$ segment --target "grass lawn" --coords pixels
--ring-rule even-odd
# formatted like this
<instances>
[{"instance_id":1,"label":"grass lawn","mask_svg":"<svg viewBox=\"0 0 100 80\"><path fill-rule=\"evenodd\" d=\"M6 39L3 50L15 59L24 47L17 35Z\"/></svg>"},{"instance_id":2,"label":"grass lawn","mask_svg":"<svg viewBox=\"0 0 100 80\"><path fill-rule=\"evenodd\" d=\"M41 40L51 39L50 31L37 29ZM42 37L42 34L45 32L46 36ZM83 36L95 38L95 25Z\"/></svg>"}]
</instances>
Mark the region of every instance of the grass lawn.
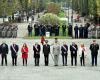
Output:
<instances>
[{"instance_id":1,"label":"grass lawn","mask_svg":"<svg viewBox=\"0 0 100 80\"><path fill-rule=\"evenodd\" d=\"M48 38L44 36L46 39L52 39L56 38L63 39L68 39L72 38L68 36L68 30L66 28L66 36L63 36L62 33L62 28L60 28L59 34L61 35L57 36L53 35L55 36L51 36ZM33 36L32 37L28 37L28 35L27 35L23 38L28 39L40 39L42 37L40 36L34 36L34 32L33 31Z\"/></svg>"}]
</instances>

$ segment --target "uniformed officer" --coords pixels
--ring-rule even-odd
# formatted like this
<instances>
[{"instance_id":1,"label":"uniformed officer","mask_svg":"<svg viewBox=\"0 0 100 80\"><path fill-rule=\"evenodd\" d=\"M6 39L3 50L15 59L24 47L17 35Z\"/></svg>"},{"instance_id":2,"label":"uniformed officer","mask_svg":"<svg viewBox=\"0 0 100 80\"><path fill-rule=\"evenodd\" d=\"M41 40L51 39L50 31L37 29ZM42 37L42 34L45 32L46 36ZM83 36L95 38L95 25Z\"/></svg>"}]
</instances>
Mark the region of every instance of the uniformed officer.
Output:
<instances>
[{"instance_id":1,"label":"uniformed officer","mask_svg":"<svg viewBox=\"0 0 100 80\"><path fill-rule=\"evenodd\" d=\"M2 57L1 62L2 67L3 66L4 60L5 58L5 64L7 67L7 59L8 49L8 45L4 42L0 45L1 47L1 59Z\"/></svg>"},{"instance_id":2,"label":"uniformed officer","mask_svg":"<svg viewBox=\"0 0 100 80\"><path fill-rule=\"evenodd\" d=\"M74 28L75 34L75 38L78 38L78 25L76 23L76 26Z\"/></svg>"},{"instance_id":3,"label":"uniformed officer","mask_svg":"<svg viewBox=\"0 0 100 80\"><path fill-rule=\"evenodd\" d=\"M79 38L83 38L84 32L83 34L84 30L84 27L81 25L79 29Z\"/></svg>"},{"instance_id":4,"label":"uniformed officer","mask_svg":"<svg viewBox=\"0 0 100 80\"><path fill-rule=\"evenodd\" d=\"M96 42L96 40L93 40L93 42L90 46L91 53L92 61L92 66L94 66L94 63L96 67L97 65L97 58L98 54L99 46Z\"/></svg>"},{"instance_id":5,"label":"uniformed officer","mask_svg":"<svg viewBox=\"0 0 100 80\"><path fill-rule=\"evenodd\" d=\"M44 56L45 66L48 66L49 62L49 58L50 50L50 45L48 44L48 40L45 40L46 45L45 43L43 46L43 50Z\"/></svg>"},{"instance_id":6,"label":"uniformed officer","mask_svg":"<svg viewBox=\"0 0 100 80\"><path fill-rule=\"evenodd\" d=\"M32 37L32 31L33 29L31 24L30 22L27 29L28 31L28 36L31 37Z\"/></svg>"},{"instance_id":7,"label":"uniformed officer","mask_svg":"<svg viewBox=\"0 0 100 80\"><path fill-rule=\"evenodd\" d=\"M7 27L3 26L2 35L3 38L7 37L6 36L6 28Z\"/></svg>"},{"instance_id":8,"label":"uniformed officer","mask_svg":"<svg viewBox=\"0 0 100 80\"><path fill-rule=\"evenodd\" d=\"M39 35L37 33L37 28L38 26L35 22L34 26L34 30L35 36Z\"/></svg>"},{"instance_id":9,"label":"uniformed officer","mask_svg":"<svg viewBox=\"0 0 100 80\"><path fill-rule=\"evenodd\" d=\"M84 27L84 38L88 38L88 28L86 24Z\"/></svg>"},{"instance_id":10,"label":"uniformed officer","mask_svg":"<svg viewBox=\"0 0 100 80\"><path fill-rule=\"evenodd\" d=\"M63 36L66 36L66 25L64 23L62 26L62 30Z\"/></svg>"},{"instance_id":11,"label":"uniformed officer","mask_svg":"<svg viewBox=\"0 0 100 80\"><path fill-rule=\"evenodd\" d=\"M60 46L58 42L58 40L59 39L55 38L55 42L53 46L53 51L54 59L54 63L55 65L53 66L58 66L59 57L60 51Z\"/></svg>"},{"instance_id":12,"label":"uniformed officer","mask_svg":"<svg viewBox=\"0 0 100 80\"><path fill-rule=\"evenodd\" d=\"M73 25L69 24L68 29L68 34L71 38L72 36L72 26Z\"/></svg>"}]
</instances>

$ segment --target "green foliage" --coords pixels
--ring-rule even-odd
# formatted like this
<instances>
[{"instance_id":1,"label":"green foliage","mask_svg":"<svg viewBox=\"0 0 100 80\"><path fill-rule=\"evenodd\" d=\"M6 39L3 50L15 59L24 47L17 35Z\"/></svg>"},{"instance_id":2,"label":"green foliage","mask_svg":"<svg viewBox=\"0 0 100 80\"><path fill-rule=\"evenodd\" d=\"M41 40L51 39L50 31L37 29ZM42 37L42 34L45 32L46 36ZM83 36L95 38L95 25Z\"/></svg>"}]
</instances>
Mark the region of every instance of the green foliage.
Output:
<instances>
[{"instance_id":1,"label":"green foliage","mask_svg":"<svg viewBox=\"0 0 100 80\"><path fill-rule=\"evenodd\" d=\"M60 10L61 10L59 5L57 3L51 2L49 3L48 3L47 7L47 11L48 13L59 14Z\"/></svg>"},{"instance_id":2,"label":"green foliage","mask_svg":"<svg viewBox=\"0 0 100 80\"><path fill-rule=\"evenodd\" d=\"M60 17L65 17L65 15L64 11L61 10L58 15Z\"/></svg>"},{"instance_id":3,"label":"green foliage","mask_svg":"<svg viewBox=\"0 0 100 80\"><path fill-rule=\"evenodd\" d=\"M45 14L39 18L39 23L46 24L44 25L50 24L55 25L56 24L60 24L60 21L58 16L54 14L50 13L47 13Z\"/></svg>"}]
</instances>

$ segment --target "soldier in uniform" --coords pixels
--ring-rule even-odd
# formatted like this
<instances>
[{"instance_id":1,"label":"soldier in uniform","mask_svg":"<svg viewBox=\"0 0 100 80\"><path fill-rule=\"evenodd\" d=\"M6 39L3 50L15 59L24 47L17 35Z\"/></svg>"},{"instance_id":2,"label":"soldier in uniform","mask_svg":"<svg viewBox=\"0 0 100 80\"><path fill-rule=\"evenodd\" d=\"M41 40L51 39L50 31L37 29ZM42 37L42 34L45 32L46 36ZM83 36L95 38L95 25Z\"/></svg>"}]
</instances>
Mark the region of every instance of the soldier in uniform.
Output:
<instances>
[{"instance_id":1,"label":"soldier in uniform","mask_svg":"<svg viewBox=\"0 0 100 80\"><path fill-rule=\"evenodd\" d=\"M73 67L73 59L75 59L75 66L77 66L77 54L78 48L77 43L76 45L73 41L72 45L70 45L71 58L71 64Z\"/></svg>"},{"instance_id":2,"label":"soldier in uniform","mask_svg":"<svg viewBox=\"0 0 100 80\"><path fill-rule=\"evenodd\" d=\"M72 36L72 26L73 25L69 24L68 29L68 34L71 38Z\"/></svg>"},{"instance_id":3,"label":"soldier in uniform","mask_svg":"<svg viewBox=\"0 0 100 80\"><path fill-rule=\"evenodd\" d=\"M4 60L5 58L5 64L7 67L7 59L8 49L8 45L4 42L0 45L1 47L1 59L2 57L1 62L2 67L3 66Z\"/></svg>"},{"instance_id":4,"label":"soldier in uniform","mask_svg":"<svg viewBox=\"0 0 100 80\"><path fill-rule=\"evenodd\" d=\"M6 36L6 28L7 27L3 26L2 33L2 37L5 38Z\"/></svg>"},{"instance_id":5,"label":"soldier in uniform","mask_svg":"<svg viewBox=\"0 0 100 80\"><path fill-rule=\"evenodd\" d=\"M97 65L97 58L98 54L99 46L96 42L96 40L93 40L93 42L90 46L91 53L92 61L92 66L94 66L94 62L96 67Z\"/></svg>"},{"instance_id":6,"label":"soldier in uniform","mask_svg":"<svg viewBox=\"0 0 100 80\"><path fill-rule=\"evenodd\" d=\"M63 36L66 36L66 25L63 24L62 26L62 30Z\"/></svg>"},{"instance_id":7,"label":"soldier in uniform","mask_svg":"<svg viewBox=\"0 0 100 80\"><path fill-rule=\"evenodd\" d=\"M42 23L41 33L42 31L42 36L45 36L45 31L46 33L45 27Z\"/></svg>"},{"instance_id":8,"label":"soldier in uniform","mask_svg":"<svg viewBox=\"0 0 100 80\"><path fill-rule=\"evenodd\" d=\"M55 36L59 36L59 28L60 28L58 24L56 24L55 27Z\"/></svg>"},{"instance_id":9,"label":"soldier in uniform","mask_svg":"<svg viewBox=\"0 0 100 80\"><path fill-rule=\"evenodd\" d=\"M7 32L7 37L10 38L12 37L13 28L12 30L13 26L11 25L10 24Z\"/></svg>"},{"instance_id":10,"label":"soldier in uniform","mask_svg":"<svg viewBox=\"0 0 100 80\"><path fill-rule=\"evenodd\" d=\"M45 61L44 59L45 63L45 66L48 66L49 62L49 58L50 50L50 45L48 44L48 40L45 40L45 43L47 43L43 45L43 49L44 57Z\"/></svg>"},{"instance_id":11,"label":"soldier in uniform","mask_svg":"<svg viewBox=\"0 0 100 80\"><path fill-rule=\"evenodd\" d=\"M2 35L3 25L0 25L0 37L2 37Z\"/></svg>"},{"instance_id":12,"label":"soldier in uniform","mask_svg":"<svg viewBox=\"0 0 100 80\"><path fill-rule=\"evenodd\" d=\"M64 42L62 46L61 45L61 50L62 58L63 66L67 66L67 59L68 51L68 47L66 43Z\"/></svg>"},{"instance_id":13,"label":"soldier in uniform","mask_svg":"<svg viewBox=\"0 0 100 80\"><path fill-rule=\"evenodd\" d=\"M35 22L34 27L34 31L36 37L37 35L37 28L38 26Z\"/></svg>"},{"instance_id":14,"label":"soldier in uniform","mask_svg":"<svg viewBox=\"0 0 100 80\"><path fill-rule=\"evenodd\" d=\"M13 25L13 29L12 34L13 36L11 37L16 38L17 37L17 33L18 27L15 25Z\"/></svg>"},{"instance_id":15,"label":"soldier in uniform","mask_svg":"<svg viewBox=\"0 0 100 80\"><path fill-rule=\"evenodd\" d=\"M58 63L60 51L60 46L58 42L58 40L59 39L55 38L55 42L53 46L53 51L54 59L54 63L55 65L53 66L58 66Z\"/></svg>"},{"instance_id":16,"label":"soldier in uniform","mask_svg":"<svg viewBox=\"0 0 100 80\"><path fill-rule=\"evenodd\" d=\"M76 23L76 26L74 28L75 34L75 38L78 38L78 25Z\"/></svg>"},{"instance_id":17,"label":"soldier in uniform","mask_svg":"<svg viewBox=\"0 0 100 80\"><path fill-rule=\"evenodd\" d=\"M81 25L79 29L79 38L83 38L84 32L83 34L84 30L84 27Z\"/></svg>"},{"instance_id":18,"label":"soldier in uniform","mask_svg":"<svg viewBox=\"0 0 100 80\"><path fill-rule=\"evenodd\" d=\"M30 23L29 24L27 29L28 31L28 36L31 37L32 37L32 31L33 29Z\"/></svg>"},{"instance_id":19,"label":"soldier in uniform","mask_svg":"<svg viewBox=\"0 0 100 80\"><path fill-rule=\"evenodd\" d=\"M86 24L84 27L84 38L88 38L88 28Z\"/></svg>"},{"instance_id":20,"label":"soldier in uniform","mask_svg":"<svg viewBox=\"0 0 100 80\"><path fill-rule=\"evenodd\" d=\"M35 66L39 66L40 53L41 48L39 44L36 42L35 45L33 45L34 56L35 60Z\"/></svg>"}]
</instances>

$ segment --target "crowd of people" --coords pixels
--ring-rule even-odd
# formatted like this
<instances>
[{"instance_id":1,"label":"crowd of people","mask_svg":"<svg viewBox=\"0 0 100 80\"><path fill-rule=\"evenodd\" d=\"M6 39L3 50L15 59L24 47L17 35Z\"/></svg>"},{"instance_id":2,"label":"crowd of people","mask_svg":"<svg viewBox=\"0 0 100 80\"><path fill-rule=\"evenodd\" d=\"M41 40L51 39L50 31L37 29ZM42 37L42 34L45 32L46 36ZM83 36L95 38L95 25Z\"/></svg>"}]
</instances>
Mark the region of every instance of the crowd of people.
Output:
<instances>
[{"instance_id":1,"label":"crowd of people","mask_svg":"<svg viewBox=\"0 0 100 80\"><path fill-rule=\"evenodd\" d=\"M87 55L87 46L86 48L85 44L82 43L78 48L78 46L75 42L71 42L73 43L69 46L65 43L67 42L63 42L62 46L61 43L60 45L58 40L59 39L55 38L55 42L54 43L50 45L48 42L48 40L45 40L45 44L42 44L42 46L37 42L33 45L34 59L35 66L39 66L40 60L40 53L41 49L44 55L44 60L45 66L48 66L49 64L49 55L53 56L52 57L53 62L54 60L54 66L58 66L59 64L58 65L59 61L59 56L61 53L62 57L62 65L65 66L69 66L67 65L68 51L68 46L70 49L71 61L71 65L72 67L75 63L75 66L77 66L77 57L79 53L80 59L80 64L81 66L85 66L85 58ZM4 61L5 59L5 64L7 67L7 54L9 53L9 49L11 50L12 64L13 66L17 66L17 59L18 55L19 47L15 42L11 45L10 44L10 49L7 44L7 43L3 41L1 45L0 44L0 49L1 59L2 57L1 62L2 67L4 65ZM92 66L97 66L97 59L99 47L99 44L96 43L96 39L95 41L94 39L92 44L90 44L90 48L89 48L91 52L91 60ZM29 49L26 43L25 42L21 48L22 58L23 67L24 66L26 65L27 67L27 62ZM52 47L52 53L51 50L51 45ZM40 48L43 47L43 50Z\"/></svg>"},{"instance_id":2,"label":"crowd of people","mask_svg":"<svg viewBox=\"0 0 100 80\"><path fill-rule=\"evenodd\" d=\"M60 36L60 26L58 24L54 25L50 24L46 25L36 23L35 25L34 23L34 32L35 36L45 36L46 34L46 32L50 32L50 36L54 36L52 35L56 36ZM33 28L31 24L29 23L27 30L28 30L28 36L33 36L31 35L32 33ZM65 24L63 24L62 27L62 36L66 36L67 32L66 34L66 28L67 28Z\"/></svg>"},{"instance_id":3,"label":"crowd of people","mask_svg":"<svg viewBox=\"0 0 100 80\"><path fill-rule=\"evenodd\" d=\"M74 30L73 32L73 28L71 24L70 24L67 26L66 24L62 24L62 27L59 27L61 26L57 24L53 25L51 24L45 25L37 23L35 24L34 25L34 31L33 30L33 28L31 24L29 24L27 30L28 28L28 36L32 37L30 36L32 36L32 31L33 33L34 32L34 35L37 36L45 36L46 34L46 32L50 32L50 36L64 36L68 35L69 37L82 38L88 38L88 29L90 26L90 24L89 23L85 24L85 26L80 25L80 27L76 24L75 28L74 26ZM68 28L68 32L67 34L67 30ZM73 35L74 33L74 37Z\"/></svg>"},{"instance_id":4,"label":"crowd of people","mask_svg":"<svg viewBox=\"0 0 100 80\"><path fill-rule=\"evenodd\" d=\"M4 24L0 24L0 38L16 38L17 36L17 32L18 28L17 25L10 24L2 23Z\"/></svg>"}]
</instances>

